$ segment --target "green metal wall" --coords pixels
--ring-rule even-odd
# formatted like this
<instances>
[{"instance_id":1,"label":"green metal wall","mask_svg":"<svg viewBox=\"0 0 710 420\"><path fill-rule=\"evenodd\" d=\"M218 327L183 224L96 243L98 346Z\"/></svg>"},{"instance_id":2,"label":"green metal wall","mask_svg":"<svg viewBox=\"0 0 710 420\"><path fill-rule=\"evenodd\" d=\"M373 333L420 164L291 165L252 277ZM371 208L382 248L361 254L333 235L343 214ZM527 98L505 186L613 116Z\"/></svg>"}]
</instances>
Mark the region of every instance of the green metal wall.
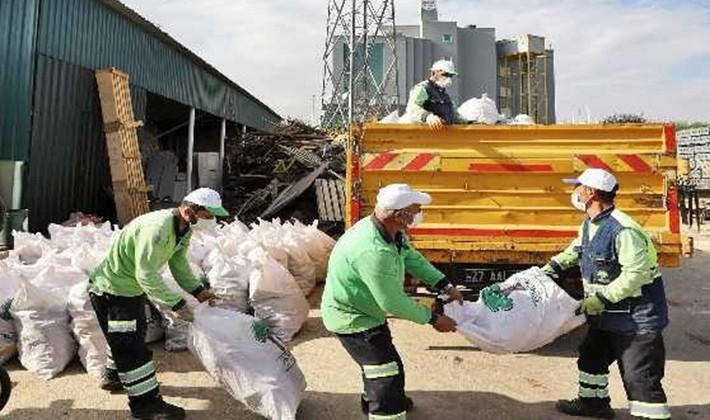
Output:
<instances>
[{"instance_id":1,"label":"green metal wall","mask_svg":"<svg viewBox=\"0 0 710 420\"><path fill-rule=\"evenodd\" d=\"M0 160L28 160L31 126L31 109L33 85L33 68L34 48L39 0L0 0Z\"/></svg>"},{"instance_id":2,"label":"green metal wall","mask_svg":"<svg viewBox=\"0 0 710 420\"><path fill-rule=\"evenodd\" d=\"M188 57L189 52L166 42L166 34L151 33L147 22L113 0L42 0L37 45L38 54L46 55L91 69L115 67L127 72L131 78L131 83L147 90L227 119L261 129L270 128L269 122L276 122L280 120L279 116L240 87L211 73L208 65L195 57Z\"/></svg>"}]
</instances>

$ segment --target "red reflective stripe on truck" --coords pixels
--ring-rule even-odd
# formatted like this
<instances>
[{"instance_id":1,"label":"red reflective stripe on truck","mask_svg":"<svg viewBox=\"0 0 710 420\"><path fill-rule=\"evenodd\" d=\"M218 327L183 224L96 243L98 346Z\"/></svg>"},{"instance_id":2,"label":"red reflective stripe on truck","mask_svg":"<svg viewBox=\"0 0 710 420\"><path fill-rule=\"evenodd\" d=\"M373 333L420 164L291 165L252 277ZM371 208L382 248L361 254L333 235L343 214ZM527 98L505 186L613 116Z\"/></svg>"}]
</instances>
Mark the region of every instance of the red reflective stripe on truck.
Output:
<instances>
[{"instance_id":1,"label":"red reflective stripe on truck","mask_svg":"<svg viewBox=\"0 0 710 420\"><path fill-rule=\"evenodd\" d=\"M679 202L678 191L676 185L672 185L668 187L668 201L667 205L669 213L669 226L671 233L675 234L680 233L680 225Z\"/></svg>"},{"instance_id":2,"label":"red reflective stripe on truck","mask_svg":"<svg viewBox=\"0 0 710 420\"><path fill-rule=\"evenodd\" d=\"M384 167L398 156L398 154L392 153L382 153L375 158L362 168L365 170L380 170L384 168Z\"/></svg>"},{"instance_id":3,"label":"red reflective stripe on truck","mask_svg":"<svg viewBox=\"0 0 710 420\"><path fill-rule=\"evenodd\" d=\"M537 164L516 164L494 163L471 163L469 166L469 171L482 172L553 172L554 170L553 165Z\"/></svg>"},{"instance_id":4,"label":"red reflective stripe on truck","mask_svg":"<svg viewBox=\"0 0 710 420\"><path fill-rule=\"evenodd\" d=\"M420 154L416 157L403 168L404 170L413 171L421 170L423 168L434 159L437 155L430 153L424 153Z\"/></svg>"},{"instance_id":5,"label":"red reflective stripe on truck","mask_svg":"<svg viewBox=\"0 0 710 420\"><path fill-rule=\"evenodd\" d=\"M653 172L653 167L647 163L640 157L637 155L618 155L619 158L636 172L643 172L647 173L649 172Z\"/></svg>"},{"instance_id":6,"label":"red reflective stripe on truck","mask_svg":"<svg viewBox=\"0 0 710 420\"><path fill-rule=\"evenodd\" d=\"M494 237L498 236L521 237L555 238L555 237L564 238L573 238L577 236L578 232L574 230L570 231L542 230L532 230L514 229L510 230L496 229L477 229L455 228L424 228L411 229L407 232L412 235L430 235L453 236L487 236Z\"/></svg>"},{"instance_id":7,"label":"red reflective stripe on truck","mask_svg":"<svg viewBox=\"0 0 710 420\"><path fill-rule=\"evenodd\" d=\"M614 172L614 170L610 167L602 160L598 156L594 155L578 155L577 157L584 162L587 167L592 168L596 168L603 169L609 172Z\"/></svg>"},{"instance_id":8,"label":"red reflective stripe on truck","mask_svg":"<svg viewBox=\"0 0 710 420\"><path fill-rule=\"evenodd\" d=\"M669 124L664 126L664 130L665 146L667 153L671 152L675 152L677 147L677 143L675 130L675 126L673 124Z\"/></svg>"}]
</instances>

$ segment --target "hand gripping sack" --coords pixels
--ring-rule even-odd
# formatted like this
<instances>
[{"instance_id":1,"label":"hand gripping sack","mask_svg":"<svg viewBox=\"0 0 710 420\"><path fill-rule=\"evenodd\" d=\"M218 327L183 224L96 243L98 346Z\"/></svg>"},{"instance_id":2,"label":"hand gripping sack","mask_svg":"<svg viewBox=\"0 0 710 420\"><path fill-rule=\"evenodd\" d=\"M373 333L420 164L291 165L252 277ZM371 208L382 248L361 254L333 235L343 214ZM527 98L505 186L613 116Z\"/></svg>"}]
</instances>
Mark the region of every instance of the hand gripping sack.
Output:
<instances>
[{"instance_id":1,"label":"hand gripping sack","mask_svg":"<svg viewBox=\"0 0 710 420\"><path fill-rule=\"evenodd\" d=\"M247 315L221 308L210 307L202 304L195 311L195 318L190 331L190 350L201 362L212 378L225 388L236 399L243 403L249 409L269 419L276 420L294 420L306 387L306 381L293 356L278 340L269 334L264 335L255 325L255 318Z\"/></svg>"},{"instance_id":2,"label":"hand gripping sack","mask_svg":"<svg viewBox=\"0 0 710 420\"><path fill-rule=\"evenodd\" d=\"M457 322L457 331L473 344L483 350L492 353L510 353L530 351L541 347L584 323L585 317L574 314L580 303L573 299L538 267L533 267L527 270L515 274L502 283L497 283L484 289L476 302L464 302L464 306L455 302L445 305L445 314Z\"/></svg>"}]
</instances>

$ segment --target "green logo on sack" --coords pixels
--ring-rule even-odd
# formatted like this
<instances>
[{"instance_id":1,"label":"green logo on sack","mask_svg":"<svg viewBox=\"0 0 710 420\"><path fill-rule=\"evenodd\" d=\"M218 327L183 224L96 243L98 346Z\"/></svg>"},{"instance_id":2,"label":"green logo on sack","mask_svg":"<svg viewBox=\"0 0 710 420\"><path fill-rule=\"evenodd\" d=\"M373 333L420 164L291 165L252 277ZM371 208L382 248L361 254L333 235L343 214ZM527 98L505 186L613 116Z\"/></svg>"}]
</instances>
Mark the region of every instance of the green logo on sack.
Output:
<instances>
[{"instance_id":1,"label":"green logo on sack","mask_svg":"<svg viewBox=\"0 0 710 420\"><path fill-rule=\"evenodd\" d=\"M480 297L483 302L488 309L493 312L506 311L510 311L514 306L512 298L509 297L510 290L503 291L497 283L481 290Z\"/></svg>"},{"instance_id":2,"label":"green logo on sack","mask_svg":"<svg viewBox=\"0 0 710 420\"><path fill-rule=\"evenodd\" d=\"M263 344L269 336L270 332L268 326L263 321L259 320L255 320L252 324L252 335L255 340Z\"/></svg>"}]
</instances>

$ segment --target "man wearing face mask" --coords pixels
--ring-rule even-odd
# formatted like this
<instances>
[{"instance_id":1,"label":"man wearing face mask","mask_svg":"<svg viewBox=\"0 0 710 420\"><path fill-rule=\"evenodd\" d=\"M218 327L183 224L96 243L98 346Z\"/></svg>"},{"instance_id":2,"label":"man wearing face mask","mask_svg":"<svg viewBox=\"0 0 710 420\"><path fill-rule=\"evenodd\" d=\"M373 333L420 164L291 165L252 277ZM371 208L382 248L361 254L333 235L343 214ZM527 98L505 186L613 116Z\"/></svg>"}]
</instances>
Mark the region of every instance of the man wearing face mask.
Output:
<instances>
[{"instance_id":1,"label":"man wearing face mask","mask_svg":"<svg viewBox=\"0 0 710 420\"><path fill-rule=\"evenodd\" d=\"M664 375L665 351L662 332L668 323L668 312L662 277L658 267L657 254L651 238L637 222L614 206L618 185L614 176L603 169L587 169L576 179L564 181L576 185L572 198L573 206L587 215L578 236L566 250L554 257L542 270L553 275L575 265L580 266L585 294L580 310L588 316L589 332L579 347L579 386L577 399L558 401L557 410L569 415L612 419L615 415L609 404L608 383L609 365L617 361L628 399L631 416L641 419L662 419L671 418L661 381Z\"/></svg>"},{"instance_id":2,"label":"man wearing face mask","mask_svg":"<svg viewBox=\"0 0 710 420\"><path fill-rule=\"evenodd\" d=\"M434 129L442 129L445 125L458 124L465 124L469 122L459 115L445 89L453 84L453 77L458 75L452 61L446 60L439 60L432 65L429 79L414 86L410 92L406 113L415 121L426 123Z\"/></svg>"},{"instance_id":3,"label":"man wearing face mask","mask_svg":"<svg viewBox=\"0 0 710 420\"><path fill-rule=\"evenodd\" d=\"M404 231L422 220L421 206L431 203L430 195L411 189L407 184L391 184L379 190L374 214L359 221L340 238L330 256L327 278L321 304L322 316L325 327L336 335L347 352L361 367L365 391L361 398L361 409L372 419L405 419L413 404L404 392L405 382L402 361L394 346L386 319L388 315L422 324L431 324L438 332L453 332L456 328L455 321L414 302L403 290L404 276L408 273L448 295L453 300L464 301L461 293L409 243Z\"/></svg>"},{"instance_id":4,"label":"man wearing face mask","mask_svg":"<svg viewBox=\"0 0 710 420\"><path fill-rule=\"evenodd\" d=\"M215 216L228 216L218 193L208 188L199 188L186 196L179 208L155 211L138 217L125 226L104 259L91 274L89 284L90 299L110 349L106 378L102 384L102 388L113 391L124 389L128 395L131 414L134 419L147 420L159 419L163 420L184 419L185 411L181 408L164 402L160 394L151 352L144 342L147 328L145 310L146 298L156 304L171 308L180 318L192 321L191 311L182 297L164 283L161 273L166 263L180 287L197 298L199 302L212 301L217 297L194 275L186 258L193 230L211 229L216 226Z\"/></svg>"}]
</instances>

